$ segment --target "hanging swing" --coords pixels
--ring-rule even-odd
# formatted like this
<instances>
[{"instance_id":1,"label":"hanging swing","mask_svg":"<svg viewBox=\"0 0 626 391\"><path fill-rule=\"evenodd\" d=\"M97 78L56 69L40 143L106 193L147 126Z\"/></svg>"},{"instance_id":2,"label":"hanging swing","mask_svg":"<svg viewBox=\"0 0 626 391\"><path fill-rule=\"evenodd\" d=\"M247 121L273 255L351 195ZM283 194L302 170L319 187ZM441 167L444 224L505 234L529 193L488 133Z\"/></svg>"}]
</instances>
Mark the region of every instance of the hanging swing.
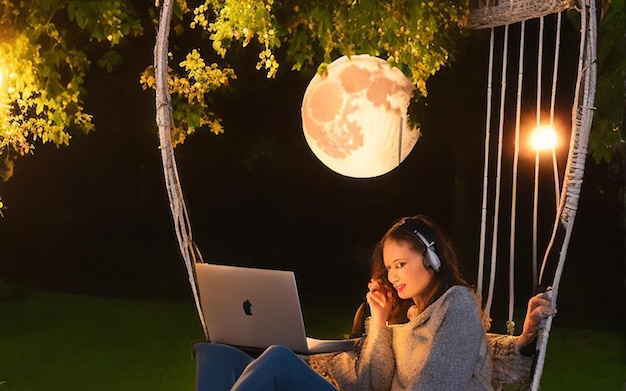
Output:
<instances>
[{"instance_id":1,"label":"hanging swing","mask_svg":"<svg viewBox=\"0 0 626 391\"><path fill-rule=\"evenodd\" d=\"M476 29L491 28L485 130L485 157L478 280L478 294L485 296L483 285L488 280L485 309L486 314L490 314L496 274L496 256L498 241L501 188L503 137L504 131L512 128L515 133L515 156L512 169L513 173L510 228L509 325L513 323L513 276L517 174L517 163L520 142L521 88L523 77L525 25L527 20L538 18L540 27L537 63L537 125L546 122L541 119L541 105L543 50L543 19L549 15L556 15L558 27L553 62L553 72L550 101L550 123L554 123L554 106L558 72L561 13L572 6L570 0L516 0L500 1L480 3L469 15L469 27ZM557 205L551 239L543 257L540 274L536 273L536 255L533 260L536 281L534 285L543 284L549 254L555 246L561 246L555 272L551 282L554 306L557 298L560 281L575 218L581 188L593 111L596 67L596 27L594 2L586 3L581 1L577 4L581 25L578 67L571 113L571 132L569 148L562 186L558 185L559 175L555 163L554 170ZM202 326L207 340L209 336L202 312L196 277L195 263L202 262L201 255L194 243L178 174L171 137L173 119L171 98L167 88L168 41L174 0L163 0L154 55L154 64L156 83L156 115L166 188L178 243L188 274L188 279ZM509 29L518 23L520 30L516 111L511 127L505 115L505 104L507 61L509 42ZM495 35L502 33L504 42L502 57L499 110L495 117L492 112L494 68L493 64ZM532 383L533 391L539 387L552 318L547 318L538 342L538 359ZM485 279L489 195L490 185L495 192L491 215L492 221L490 272L489 278ZM498 127L498 136L495 179L489 181L491 126L496 120ZM536 254L536 242L533 247Z\"/></svg>"},{"instance_id":2,"label":"hanging swing","mask_svg":"<svg viewBox=\"0 0 626 391\"><path fill-rule=\"evenodd\" d=\"M505 231L499 229L504 131L509 130L514 132L514 154L512 166L509 238L509 306L507 328L509 333L513 334L515 249L518 163L520 144L522 101L522 90L525 60L524 55L527 20L538 19L538 40L536 64L536 126L554 125L555 102L558 77L562 12L571 6L570 1L532 1L511 0L482 4L470 12L469 27L477 29L490 28L489 70L487 88L485 135L485 147L477 293L483 297L483 284L487 279L488 285L484 310L487 316L490 314L496 277L497 253L499 233ZM583 178L589 136L593 115L596 78L596 14L594 1L587 3L581 0L578 5L580 16L580 35L577 74L571 111L571 134L566 166L564 172L562 189L559 185L559 174L554 149L552 153L556 207L553 230L538 273L537 248L537 182L534 187L532 268L533 272L533 286L545 285L549 278L546 274L549 258L555 246L560 245L558 260L550 285L553 307L556 303L561 277L574 224ZM556 34L553 55L553 70L550 82L549 120L542 119L542 97L543 85L542 70L544 63L544 21L549 16L556 18ZM509 120L505 106L507 83L508 49L518 44L517 84L515 114ZM539 334L537 346L538 356L531 386L533 391L539 389L552 317L548 317L544 322ZM499 102L493 92L494 76L499 73L494 67L494 42L497 34L501 34L502 45ZM493 124L497 124L497 155L495 159L496 175L490 182L489 173L491 154L491 129ZM486 267L488 211L492 220L490 224L492 228L489 269L489 278L484 277ZM519 28L520 41L515 44L509 42L509 30L514 27ZM535 169L535 180L538 174L538 154L536 154ZM499 105L499 111L492 110L493 101ZM489 197L490 188L496 195ZM490 209L488 205L490 199L494 199Z\"/></svg>"}]
</instances>

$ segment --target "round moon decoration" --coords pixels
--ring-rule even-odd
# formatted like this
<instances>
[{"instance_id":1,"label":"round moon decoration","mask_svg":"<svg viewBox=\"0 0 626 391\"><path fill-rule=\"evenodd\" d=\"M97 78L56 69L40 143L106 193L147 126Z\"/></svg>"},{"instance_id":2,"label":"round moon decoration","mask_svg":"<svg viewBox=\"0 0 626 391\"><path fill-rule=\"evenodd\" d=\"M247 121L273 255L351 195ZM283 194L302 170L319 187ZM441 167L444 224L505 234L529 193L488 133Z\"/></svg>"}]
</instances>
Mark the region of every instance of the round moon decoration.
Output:
<instances>
[{"instance_id":1,"label":"round moon decoration","mask_svg":"<svg viewBox=\"0 0 626 391\"><path fill-rule=\"evenodd\" d=\"M349 58L345 56L338 59L329 64L325 76L315 75L309 84L305 92L302 105L302 121L305 138L310 148L320 161L332 170L345 176L357 178L369 178L382 175L396 168L409 154L420 136L419 130L408 128L407 110L413 91L412 83L399 69L392 67L384 60L366 55L354 55Z\"/></svg>"}]
</instances>

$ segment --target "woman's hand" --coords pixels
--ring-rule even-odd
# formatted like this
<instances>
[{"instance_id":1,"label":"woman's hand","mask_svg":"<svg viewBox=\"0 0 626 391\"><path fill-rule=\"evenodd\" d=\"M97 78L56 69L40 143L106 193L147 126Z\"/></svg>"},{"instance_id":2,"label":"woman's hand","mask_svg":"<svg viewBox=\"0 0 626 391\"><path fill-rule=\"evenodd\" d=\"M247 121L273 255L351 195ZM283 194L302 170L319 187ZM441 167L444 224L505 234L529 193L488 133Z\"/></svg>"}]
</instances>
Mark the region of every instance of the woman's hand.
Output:
<instances>
[{"instance_id":1,"label":"woman's hand","mask_svg":"<svg viewBox=\"0 0 626 391\"><path fill-rule=\"evenodd\" d=\"M371 315L370 322L370 326L385 326L389 317L392 308L391 293L383 288L377 280L371 280L368 284L369 291L366 296L367 301L370 308Z\"/></svg>"},{"instance_id":2,"label":"woman's hand","mask_svg":"<svg viewBox=\"0 0 626 391\"><path fill-rule=\"evenodd\" d=\"M533 342L536 337L542 320L546 319L548 317L556 314L557 310L552 308L551 303L551 292L547 291L547 292L537 294L529 300L526 316L524 320L523 329L522 333L518 339L517 344L518 348L522 348L524 346Z\"/></svg>"}]
</instances>

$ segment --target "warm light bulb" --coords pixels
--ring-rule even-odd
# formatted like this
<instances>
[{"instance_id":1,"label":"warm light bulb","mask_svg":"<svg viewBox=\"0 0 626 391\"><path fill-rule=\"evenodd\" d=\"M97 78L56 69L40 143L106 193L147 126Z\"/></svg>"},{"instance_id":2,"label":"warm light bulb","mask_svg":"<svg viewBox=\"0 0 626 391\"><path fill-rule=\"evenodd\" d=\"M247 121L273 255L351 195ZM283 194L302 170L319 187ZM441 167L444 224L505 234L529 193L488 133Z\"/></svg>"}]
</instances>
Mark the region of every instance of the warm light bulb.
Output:
<instances>
[{"instance_id":1,"label":"warm light bulb","mask_svg":"<svg viewBox=\"0 0 626 391\"><path fill-rule=\"evenodd\" d=\"M539 126L534 132L532 136L532 145L535 150L545 150L554 148L556 146L557 138L555 130L552 126Z\"/></svg>"}]
</instances>

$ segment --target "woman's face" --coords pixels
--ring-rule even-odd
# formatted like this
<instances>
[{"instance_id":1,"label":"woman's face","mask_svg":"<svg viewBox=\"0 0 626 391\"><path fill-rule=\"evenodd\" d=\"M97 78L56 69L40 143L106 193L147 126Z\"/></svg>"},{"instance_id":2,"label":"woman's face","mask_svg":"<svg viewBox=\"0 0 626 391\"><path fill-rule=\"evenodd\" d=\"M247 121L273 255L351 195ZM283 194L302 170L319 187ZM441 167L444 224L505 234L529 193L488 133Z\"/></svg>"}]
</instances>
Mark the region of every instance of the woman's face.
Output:
<instances>
[{"instance_id":1,"label":"woman's face","mask_svg":"<svg viewBox=\"0 0 626 391\"><path fill-rule=\"evenodd\" d=\"M407 242L389 239L385 241L383 248L383 260L388 273L387 277L396 290L398 295L402 299L412 299L417 303L422 295L428 294L428 289L434 279L435 274L434 270L425 267L423 263L423 255L414 250Z\"/></svg>"}]
</instances>

